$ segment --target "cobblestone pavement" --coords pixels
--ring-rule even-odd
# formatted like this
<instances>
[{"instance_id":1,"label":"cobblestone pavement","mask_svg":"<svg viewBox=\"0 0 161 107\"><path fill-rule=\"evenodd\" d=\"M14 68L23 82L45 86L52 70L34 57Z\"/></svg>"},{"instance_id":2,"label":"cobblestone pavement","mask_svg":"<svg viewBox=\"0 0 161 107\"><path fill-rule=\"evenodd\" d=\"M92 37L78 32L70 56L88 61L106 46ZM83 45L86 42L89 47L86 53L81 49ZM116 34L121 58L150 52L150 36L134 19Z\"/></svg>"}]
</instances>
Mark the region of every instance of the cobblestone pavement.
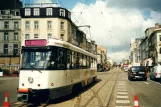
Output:
<instances>
[{"instance_id":1,"label":"cobblestone pavement","mask_svg":"<svg viewBox=\"0 0 161 107\"><path fill-rule=\"evenodd\" d=\"M73 97L71 96L70 95L61 100L57 101L52 104L48 105L43 105L43 103L40 107L78 107L130 107L130 100L128 99L128 95L125 82L121 82L117 81L119 77L119 73L123 72L122 71L118 69L113 69L113 70L106 72L101 72L99 73L97 82L90 85L84 88L83 89L79 94ZM21 104L15 103L13 107L33 107L33 105L29 104Z\"/></svg>"}]
</instances>

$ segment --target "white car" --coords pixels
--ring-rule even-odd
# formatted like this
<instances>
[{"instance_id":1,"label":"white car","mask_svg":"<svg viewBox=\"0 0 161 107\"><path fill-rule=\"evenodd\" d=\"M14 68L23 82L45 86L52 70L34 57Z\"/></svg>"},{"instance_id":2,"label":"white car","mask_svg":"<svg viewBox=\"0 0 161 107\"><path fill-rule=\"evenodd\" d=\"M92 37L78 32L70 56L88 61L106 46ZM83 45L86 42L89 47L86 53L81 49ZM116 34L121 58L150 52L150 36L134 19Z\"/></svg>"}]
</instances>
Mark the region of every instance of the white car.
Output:
<instances>
[{"instance_id":1,"label":"white car","mask_svg":"<svg viewBox=\"0 0 161 107\"><path fill-rule=\"evenodd\" d=\"M123 69L125 70L124 71L126 72L130 69L127 67Z\"/></svg>"},{"instance_id":2,"label":"white car","mask_svg":"<svg viewBox=\"0 0 161 107\"><path fill-rule=\"evenodd\" d=\"M150 79L153 80L159 81L157 80L161 81L161 65L156 65L158 66L154 66L150 74Z\"/></svg>"},{"instance_id":3,"label":"white car","mask_svg":"<svg viewBox=\"0 0 161 107\"><path fill-rule=\"evenodd\" d=\"M4 70L0 69L0 76L3 76L3 71Z\"/></svg>"}]
</instances>

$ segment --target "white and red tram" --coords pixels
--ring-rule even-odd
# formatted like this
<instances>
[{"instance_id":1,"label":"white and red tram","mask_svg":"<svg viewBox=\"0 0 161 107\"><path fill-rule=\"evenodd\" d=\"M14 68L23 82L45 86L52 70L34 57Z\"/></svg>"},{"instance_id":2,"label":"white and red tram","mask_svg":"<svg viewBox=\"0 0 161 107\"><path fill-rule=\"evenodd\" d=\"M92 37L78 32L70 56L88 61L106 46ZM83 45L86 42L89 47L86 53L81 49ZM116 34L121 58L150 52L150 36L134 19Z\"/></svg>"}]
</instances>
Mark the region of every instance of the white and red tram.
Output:
<instances>
[{"instance_id":1,"label":"white and red tram","mask_svg":"<svg viewBox=\"0 0 161 107\"><path fill-rule=\"evenodd\" d=\"M20 72L18 92L17 99L20 101L41 100L48 101L52 99L58 98L69 94L74 90L79 90L79 88L87 85L95 80L97 76L97 65L96 60L97 56L89 52L71 44L67 42L59 40L53 39L51 39L48 41L44 39L38 39L36 40L25 40L23 43L21 53L21 67Z\"/></svg>"}]
</instances>

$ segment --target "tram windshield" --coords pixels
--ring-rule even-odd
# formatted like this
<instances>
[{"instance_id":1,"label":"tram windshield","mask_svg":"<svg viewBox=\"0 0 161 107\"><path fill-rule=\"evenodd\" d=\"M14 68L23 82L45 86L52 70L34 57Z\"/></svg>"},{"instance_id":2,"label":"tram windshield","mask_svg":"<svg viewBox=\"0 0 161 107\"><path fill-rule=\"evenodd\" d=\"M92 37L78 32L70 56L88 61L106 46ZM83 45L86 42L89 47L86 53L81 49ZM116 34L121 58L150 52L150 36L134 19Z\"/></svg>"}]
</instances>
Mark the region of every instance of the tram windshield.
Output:
<instances>
[{"instance_id":1,"label":"tram windshield","mask_svg":"<svg viewBox=\"0 0 161 107\"><path fill-rule=\"evenodd\" d=\"M44 69L46 68L50 58L51 54L52 51L48 49L25 49L24 51L23 49L22 58L22 67L20 68L29 68L34 69L32 68Z\"/></svg>"}]
</instances>

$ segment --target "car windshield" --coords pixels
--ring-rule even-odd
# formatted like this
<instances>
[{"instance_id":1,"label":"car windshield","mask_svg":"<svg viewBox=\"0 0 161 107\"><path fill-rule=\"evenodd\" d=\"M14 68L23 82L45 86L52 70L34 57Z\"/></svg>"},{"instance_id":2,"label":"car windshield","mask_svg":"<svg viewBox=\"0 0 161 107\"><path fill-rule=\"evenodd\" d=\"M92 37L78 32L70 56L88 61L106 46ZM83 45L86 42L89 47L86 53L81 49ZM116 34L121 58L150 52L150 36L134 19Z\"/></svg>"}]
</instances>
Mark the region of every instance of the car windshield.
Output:
<instances>
[{"instance_id":1,"label":"car windshield","mask_svg":"<svg viewBox=\"0 0 161 107\"><path fill-rule=\"evenodd\" d=\"M132 71L146 71L146 68L144 67L132 67Z\"/></svg>"},{"instance_id":2,"label":"car windshield","mask_svg":"<svg viewBox=\"0 0 161 107\"><path fill-rule=\"evenodd\" d=\"M47 62L48 62L51 55L51 51L50 50L46 50L45 49L43 50L39 50L41 49L37 50L39 49L35 50L30 49L32 50L24 50L22 56L23 57L22 62L22 68L33 68L31 69L36 68L46 68L47 64Z\"/></svg>"}]
</instances>

